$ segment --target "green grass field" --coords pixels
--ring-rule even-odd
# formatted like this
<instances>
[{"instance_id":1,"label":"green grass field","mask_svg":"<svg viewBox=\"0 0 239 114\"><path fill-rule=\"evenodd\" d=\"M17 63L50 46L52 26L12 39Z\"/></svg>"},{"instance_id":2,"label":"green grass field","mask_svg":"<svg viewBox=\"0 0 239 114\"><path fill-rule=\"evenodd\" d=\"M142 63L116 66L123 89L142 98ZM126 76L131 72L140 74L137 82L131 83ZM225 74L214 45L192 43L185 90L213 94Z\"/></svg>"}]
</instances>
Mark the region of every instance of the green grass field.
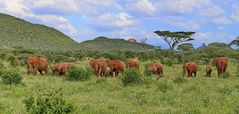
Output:
<instances>
[{"instance_id":1,"label":"green grass field","mask_svg":"<svg viewBox=\"0 0 239 114\"><path fill-rule=\"evenodd\" d=\"M236 66L235 62L231 61L228 71L230 77L224 78L218 78L215 69L211 78L206 78L204 70L205 66L201 65L199 69L198 76L195 78L190 78L186 77L182 78L177 78L182 76L182 69L180 64L171 67L165 66L164 72L166 76L155 81L155 77L148 79L147 83L129 86L124 87L120 80L120 76L117 78L98 78L93 75L89 81L79 82L73 81L68 81L63 77L59 77L51 75L41 76L26 75L25 67L18 67L22 71L23 81L24 84L16 86L4 85L1 81L0 86L0 114L22 114L27 113L23 101L28 96L37 92L50 89L56 90L62 87L62 92L65 99L77 107L76 111L73 113L98 114L104 114L119 113L123 114L127 113L144 114L142 113L173 114L235 114L239 113L239 77L236 73ZM75 63L79 66L87 67L88 65L86 60ZM140 70L143 74L144 68L144 64L148 62L142 62Z\"/></svg>"}]
</instances>

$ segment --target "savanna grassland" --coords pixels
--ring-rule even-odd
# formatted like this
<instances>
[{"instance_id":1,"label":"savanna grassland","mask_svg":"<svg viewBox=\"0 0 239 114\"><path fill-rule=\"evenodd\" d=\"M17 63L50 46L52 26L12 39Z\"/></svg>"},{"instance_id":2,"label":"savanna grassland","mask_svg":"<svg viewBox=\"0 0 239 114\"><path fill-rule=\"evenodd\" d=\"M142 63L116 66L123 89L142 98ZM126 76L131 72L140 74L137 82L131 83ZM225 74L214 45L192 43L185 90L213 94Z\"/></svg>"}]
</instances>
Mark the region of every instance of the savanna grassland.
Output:
<instances>
[{"instance_id":1,"label":"savanna grassland","mask_svg":"<svg viewBox=\"0 0 239 114\"><path fill-rule=\"evenodd\" d=\"M182 64L175 64L172 66L165 65L164 72L165 76L155 81L155 76L144 78L143 83L128 86L124 86L121 81L121 75L117 78L103 78L92 75L88 81L69 81L65 79L66 78L53 75L49 72L46 76L39 76L27 75L24 67L20 66L17 67L23 78L23 84L17 85L4 85L1 81L0 86L0 113L7 114L11 113L18 114L27 113L23 100L30 95L33 95L42 91L49 90L57 90L61 88L61 91L65 100L74 105L77 109L72 113L100 113L104 114L113 113L148 113L171 114L226 114L239 113L239 77L237 73L235 60L230 60L230 64L227 72L224 78L218 78L214 67L213 70L212 77L210 78L205 77L205 65L200 65L198 75L196 78L182 77ZM82 67L88 67L88 60L76 61L76 65ZM142 75L144 70L144 65L150 61L141 62L140 71ZM4 63L7 68L9 63Z\"/></svg>"},{"instance_id":2,"label":"savanna grassland","mask_svg":"<svg viewBox=\"0 0 239 114\"><path fill-rule=\"evenodd\" d=\"M155 47L144 42L138 43L130 43L122 39L111 39L102 36L95 39L79 43L57 30L44 25L34 24L12 16L0 13L0 76L0 114L24 114L31 113L35 114L36 109L39 114L45 113L49 113L60 114L64 112L79 114L110 114L114 113L127 114L149 114L153 113L160 114L239 114L239 53L238 48L231 48L232 44L238 46L238 38L229 44L218 42L213 42L207 45L203 44L199 47L195 48L192 43L187 43L193 40L192 35L196 32L182 32L160 31L155 31L156 34L166 39L170 38L177 43L167 49L161 49L160 46ZM125 86L122 79L126 73L116 78L109 78L97 77L89 70L78 70L85 73L76 76L84 76L84 81L71 81L65 76L55 76L50 70L46 75L42 76L27 75L25 64L27 57L42 57L47 59L51 65L63 62L71 62L78 68L89 68L89 60L92 58L119 59L124 62L127 58L138 58L140 61L140 69L136 71L137 75L133 74L130 78L139 78L140 82ZM205 67L210 64L217 57L226 57L230 59L229 66L226 73L220 78L217 77L217 73L215 67L213 66L212 78L205 77ZM144 72L147 64L155 61L164 64L164 76L157 81L155 76L146 76ZM182 77L182 64L191 61L199 63L198 76L194 78ZM39 103L32 103L33 101L38 102L39 99ZM91 78L85 77L87 74ZM37 101L34 97L39 98ZM51 103L49 105L44 103Z\"/></svg>"}]
</instances>

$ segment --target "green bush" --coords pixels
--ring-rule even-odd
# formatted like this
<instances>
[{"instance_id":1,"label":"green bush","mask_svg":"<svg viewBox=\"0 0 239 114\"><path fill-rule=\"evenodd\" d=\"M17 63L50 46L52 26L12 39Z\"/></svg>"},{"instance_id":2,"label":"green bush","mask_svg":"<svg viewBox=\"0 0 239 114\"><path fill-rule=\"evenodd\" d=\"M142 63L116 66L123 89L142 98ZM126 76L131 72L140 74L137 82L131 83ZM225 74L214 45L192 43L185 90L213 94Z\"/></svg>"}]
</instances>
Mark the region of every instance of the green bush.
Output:
<instances>
[{"instance_id":1,"label":"green bush","mask_svg":"<svg viewBox=\"0 0 239 114\"><path fill-rule=\"evenodd\" d=\"M21 76L17 71L13 70L8 70L10 71L1 71L1 74L2 82L7 85L16 84L21 84L22 82L22 77Z\"/></svg>"},{"instance_id":2,"label":"green bush","mask_svg":"<svg viewBox=\"0 0 239 114\"><path fill-rule=\"evenodd\" d=\"M124 86L135 84L137 84L141 82L142 81L142 77L138 69L133 68L129 68L131 69L126 70L122 76L121 80Z\"/></svg>"},{"instance_id":3,"label":"green bush","mask_svg":"<svg viewBox=\"0 0 239 114\"><path fill-rule=\"evenodd\" d=\"M229 78L230 77L230 73L229 72L225 72L221 77L225 79Z\"/></svg>"},{"instance_id":4,"label":"green bush","mask_svg":"<svg viewBox=\"0 0 239 114\"><path fill-rule=\"evenodd\" d=\"M146 64L145 67L144 76L148 77L152 77L153 74L152 73L149 69L148 71L149 64Z\"/></svg>"},{"instance_id":5,"label":"green bush","mask_svg":"<svg viewBox=\"0 0 239 114\"><path fill-rule=\"evenodd\" d=\"M8 58L8 62L10 62L10 64L13 68L14 67L18 66L18 62L16 57L15 56L11 56Z\"/></svg>"},{"instance_id":6,"label":"green bush","mask_svg":"<svg viewBox=\"0 0 239 114\"><path fill-rule=\"evenodd\" d=\"M35 94L28 97L23 100L24 105L25 104L27 112L31 114L63 114L72 113L75 109L75 107L71 104L66 102L66 101L63 97L62 92L61 94L60 90L55 90L57 91L50 91L52 92L47 91L43 91L42 93Z\"/></svg>"},{"instance_id":7,"label":"green bush","mask_svg":"<svg viewBox=\"0 0 239 114\"><path fill-rule=\"evenodd\" d=\"M164 58L163 60L162 58L162 63L170 67L173 66L173 59L171 58Z\"/></svg>"},{"instance_id":8,"label":"green bush","mask_svg":"<svg viewBox=\"0 0 239 114\"><path fill-rule=\"evenodd\" d=\"M152 75L153 75L151 71L147 70L144 71L144 76L148 77L152 77Z\"/></svg>"},{"instance_id":9,"label":"green bush","mask_svg":"<svg viewBox=\"0 0 239 114\"><path fill-rule=\"evenodd\" d=\"M73 67L75 68L71 68L69 71L67 78L67 80L74 81L85 81L89 79L92 73L89 69L79 68Z\"/></svg>"}]
</instances>

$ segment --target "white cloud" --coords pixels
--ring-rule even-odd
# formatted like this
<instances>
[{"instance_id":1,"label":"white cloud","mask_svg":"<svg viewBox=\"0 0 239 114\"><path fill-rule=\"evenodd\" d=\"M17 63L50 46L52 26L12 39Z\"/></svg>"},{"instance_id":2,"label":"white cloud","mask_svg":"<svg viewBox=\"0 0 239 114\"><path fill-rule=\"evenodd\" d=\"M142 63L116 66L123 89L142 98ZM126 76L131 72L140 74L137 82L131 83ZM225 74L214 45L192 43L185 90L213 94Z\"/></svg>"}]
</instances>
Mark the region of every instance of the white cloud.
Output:
<instances>
[{"instance_id":1,"label":"white cloud","mask_svg":"<svg viewBox=\"0 0 239 114\"><path fill-rule=\"evenodd\" d=\"M126 9L129 11L135 13L133 14L144 15L148 15L150 16L155 15L156 11L157 13L157 8L155 7L153 3L148 0L135 0L131 1L128 1L124 4L126 4Z\"/></svg>"},{"instance_id":2,"label":"white cloud","mask_svg":"<svg viewBox=\"0 0 239 114\"><path fill-rule=\"evenodd\" d=\"M135 22L131 16L126 13L122 12L117 14L113 13L108 13L110 12L106 13L97 17L84 17L84 18L88 23L90 25L97 28L102 29L114 29L127 27L132 26Z\"/></svg>"},{"instance_id":3,"label":"white cloud","mask_svg":"<svg viewBox=\"0 0 239 114\"><path fill-rule=\"evenodd\" d=\"M163 19L161 19L159 20L163 23L169 24L167 25L173 26L180 29L189 30L196 30L200 28L200 26L199 22L198 22L194 20L187 20L183 18L179 17L171 16L169 16Z\"/></svg>"},{"instance_id":4,"label":"white cloud","mask_svg":"<svg viewBox=\"0 0 239 114\"><path fill-rule=\"evenodd\" d=\"M239 23L239 4L233 4L232 9L233 13L232 13L231 17L235 22Z\"/></svg>"},{"instance_id":5,"label":"white cloud","mask_svg":"<svg viewBox=\"0 0 239 114\"><path fill-rule=\"evenodd\" d=\"M2 0L4 1L0 1L0 5L1 4L4 6L0 8L0 12L16 16L20 18L21 18L25 19L29 21L33 21L38 23L47 25L55 28L60 30L66 34L68 35L72 35L77 33L76 29L63 17L62 16L58 16L51 14L35 14L29 6L28 5L30 4L26 4L26 1L22 0Z\"/></svg>"},{"instance_id":6,"label":"white cloud","mask_svg":"<svg viewBox=\"0 0 239 114\"><path fill-rule=\"evenodd\" d=\"M225 16L221 16L223 17L214 18L210 20L215 24L221 25L222 24L231 24L232 23L230 19Z\"/></svg>"},{"instance_id":7,"label":"white cloud","mask_svg":"<svg viewBox=\"0 0 239 114\"><path fill-rule=\"evenodd\" d=\"M37 13L42 14L48 14L53 13L51 14L56 14L60 13L60 14L64 13L65 14L74 13L79 11L79 9L78 5L77 5L75 0L26 0L25 3L25 5L26 3L28 7L29 6L31 10Z\"/></svg>"},{"instance_id":8,"label":"white cloud","mask_svg":"<svg viewBox=\"0 0 239 114\"><path fill-rule=\"evenodd\" d=\"M211 4L210 0L163 0L159 2L158 2L155 0L155 2L157 5L157 6L161 12L177 14L182 14L191 13L197 10L201 9L210 5Z\"/></svg>"},{"instance_id":9,"label":"white cloud","mask_svg":"<svg viewBox=\"0 0 239 114\"><path fill-rule=\"evenodd\" d=\"M212 6L207 8L200 11L199 14L200 16L207 17L222 17L220 16L225 15L225 11L222 9L214 5Z\"/></svg>"}]
</instances>

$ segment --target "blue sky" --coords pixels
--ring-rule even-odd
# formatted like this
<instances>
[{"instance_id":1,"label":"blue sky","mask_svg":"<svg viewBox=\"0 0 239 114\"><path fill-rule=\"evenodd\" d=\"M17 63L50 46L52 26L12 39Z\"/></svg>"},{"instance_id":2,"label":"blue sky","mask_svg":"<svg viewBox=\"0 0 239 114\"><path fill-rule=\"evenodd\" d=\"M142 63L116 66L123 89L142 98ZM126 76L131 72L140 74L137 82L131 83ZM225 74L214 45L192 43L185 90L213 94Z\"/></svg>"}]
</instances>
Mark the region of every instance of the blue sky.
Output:
<instances>
[{"instance_id":1,"label":"blue sky","mask_svg":"<svg viewBox=\"0 0 239 114\"><path fill-rule=\"evenodd\" d=\"M102 36L127 39L133 37L134 37L139 41L144 38L148 39L146 42L157 46L166 47L166 44L152 31L159 30L182 31L196 31L196 34L192 37L196 39L193 42L196 47L200 46L203 43L220 42L224 42L228 43L239 36L239 0L0 0L0 12L16 16L17 17L22 18L33 23L45 24L45 25L56 28L69 36L79 42L95 38L95 37Z\"/></svg>"}]
</instances>

